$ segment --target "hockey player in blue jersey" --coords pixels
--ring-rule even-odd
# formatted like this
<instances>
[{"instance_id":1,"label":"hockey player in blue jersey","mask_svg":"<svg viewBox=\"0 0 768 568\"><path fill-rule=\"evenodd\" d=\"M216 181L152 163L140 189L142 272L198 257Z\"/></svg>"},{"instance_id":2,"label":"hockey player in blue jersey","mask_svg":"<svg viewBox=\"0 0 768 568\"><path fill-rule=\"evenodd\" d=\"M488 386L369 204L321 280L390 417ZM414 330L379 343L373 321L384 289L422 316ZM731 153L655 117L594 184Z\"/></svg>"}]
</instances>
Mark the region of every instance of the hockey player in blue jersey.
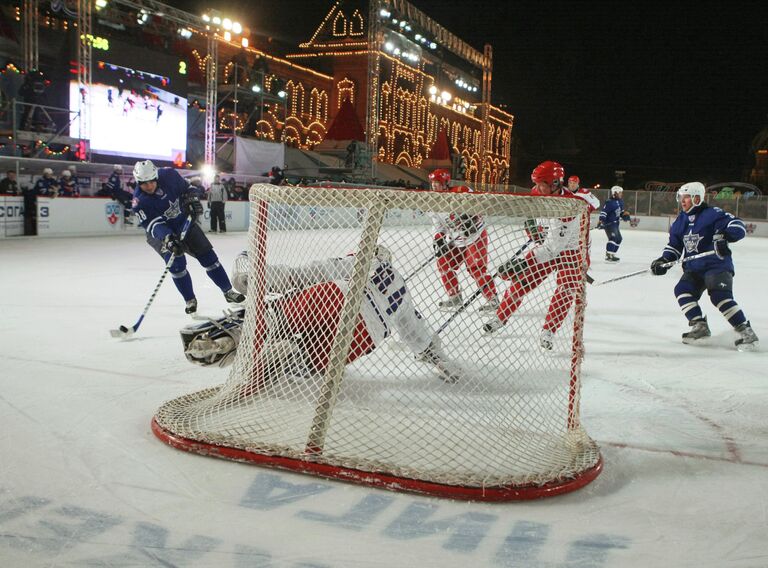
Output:
<instances>
[{"instance_id":1,"label":"hockey player in blue jersey","mask_svg":"<svg viewBox=\"0 0 768 568\"><path fill-rule=\"evenodd\" d=\"M742 220L716 207L711 207L704 202L705 186L698 182L691 182L681 186L676 195L682 211L670 228L669 242L660 257L652 262L651 271L656 275L664 275L668 269L664 264L679 259L682 255L691 256L710 251L716 254L683 263L684 273L674 290L675 295L691 329L682 335L683 343L691 344L712 334L698 302L706 288L712 304L717 308L740 336L734 343L739 351L752 351L758 348L758 339L744 313L734 299L732 289L733 285L734 267L728 243L738 241L746 236L746 228Z\"/></svg>"},{"instance_id":2,"label":"hockey player in blue jersey","mask_svg":"<svg viewBox=\"0 0 768 568\"><path fill-rule=\"evenodd\" d=\"M210 242L194 219L202 213L202 207L199 201L190 191L189 184L172 168L159 169L149 160L136 162L133 173L138 186L134 194L133 209L146 233L147 242L167 263L172 253L176 256L170 268L174 283L186 302L185 312L189 314L196 312L197 304L190 275L186 269L185 252L196 258L211 279L222 291L226 300L231 303L242 303L246 297L234 289ZM187 215L192 215L193 220L183 241L179 241Z\"/></svg>"},{"instance_id":3,"label":"hockey player in blue jersey","mask_svg":"<svg viewBox=\"0 0 768 568\"><path fill-rule=\"evenodd\" d=\"M599 221L597 227L605 230L608 241L606 245L606 251L605 260L609 262L617 262L621 259L616 254L623 239L620 232L620 221L630 221L630 214L624 209L623 194L623 187L616 185L611 188L609 197L604 204L599 217Z\"/></svg>"}]
</instances>

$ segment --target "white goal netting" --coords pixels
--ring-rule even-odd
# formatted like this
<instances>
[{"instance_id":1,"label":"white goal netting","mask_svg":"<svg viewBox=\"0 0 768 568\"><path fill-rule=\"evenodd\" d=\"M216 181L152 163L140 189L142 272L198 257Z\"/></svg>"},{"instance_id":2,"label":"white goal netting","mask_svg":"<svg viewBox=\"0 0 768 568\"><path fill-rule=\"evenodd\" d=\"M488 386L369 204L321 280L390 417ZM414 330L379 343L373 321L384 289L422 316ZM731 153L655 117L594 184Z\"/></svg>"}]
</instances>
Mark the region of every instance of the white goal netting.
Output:
<instances>
[{"instance_id":1,"label":"white goal netting","mask_svg":"<svg viewBox=\"0 0 768 568\"><path fill-rule=\"evenodd\" d=\"M582 200L511 195L398 190L306 188L253 185L250 192L251 215L248 245L246 316L231 373L226 383L167 402L158 411L152 424L157 436L180 448L233 459L253 461L392 488L467 498L504 499L535 497L579 488L598 475L602 464L599 449L582 428L579 411L585 272L590 219ZM435 231L444 236L439 261L435 258ZM451 293L452 306L439 306Z\"/></svg>"}]
</instances>

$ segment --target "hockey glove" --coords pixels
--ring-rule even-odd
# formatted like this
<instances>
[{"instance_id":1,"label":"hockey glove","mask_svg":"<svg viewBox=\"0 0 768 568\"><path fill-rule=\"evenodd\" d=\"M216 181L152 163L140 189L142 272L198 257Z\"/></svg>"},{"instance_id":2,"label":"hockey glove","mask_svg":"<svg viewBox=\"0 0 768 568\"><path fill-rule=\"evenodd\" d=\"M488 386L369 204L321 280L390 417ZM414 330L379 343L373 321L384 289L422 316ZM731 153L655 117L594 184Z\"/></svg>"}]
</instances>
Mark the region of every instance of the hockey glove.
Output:
<instances>
[{"instance_id":1,"label":"hockey glove","mask_svg":"<svg viewBox=\"0 0 768 568\"><path fill-rule=\"evenodd\" d=\"M524 227L528 236L534 243L538 244L544 241L546 235L545 234L544 228L539 225L535 219L527 219L524 223Z\"/></svg>"},{"instance_id":2,"label":"hockey glove","mask_svg":"<svg viewBox=\"0 0 768 568\"><path fill-rule=\"evenodd\" d=\"M183 247L181 243L178 238L174 234L169 234L164 238L163 243L163 247L165 251L170 253L176 256L182 256L184 253Z\"/></svg>"},{"instance_id":3,"label":"hockey glove","mask_svg":"<svg viewBox=\"0 0 768 568\"><path fill-rule=\"evenodd\" d=\"M444 235L439 232L435 237L433 243L433 247L435 255L438 259L450 253L452 247L447 241Z\"/></svg>"},{"instance_id":4,"label":"hockey glove","mask_svg":"<svg viewBox=\"0 0 768 568\"><path fill-rule=\"evenodd\" d=\"M512 258L500 266L498 270L498 273L501 278L509 280L514 277L518 278L529 269L529 266L527 260L523 258Z\"/></svg>"},{"instance_id":5,"label":"hockey glove","mask_svg":"<svg viewBox=\"0 0 768 568\"><path fill-rule=\"evenodd\" d=\"M713 237L713 246L716 256L721 260L732 255L732 253L730 249L727 241L725 235L717 233Z\"/></svg>"},{"instance_id":6,"label":"hockey glove","mask_svg":"<svg viewBox=\"0 0 768 568\"><path fill-rule=\"evenodd\" d=\"M671 261L664 257L659 257L651 263L650 269L654 275L662 275L666 274L670 267L663 266Z\"/></svg>"},{"instance_id":7,"label":"hockey glove","mask_svg":"<svg viewBox=\"0 0 768 568\"><path fill-rule=\"evenodd\" d=\"M198 197L192 194L186 194L183 198L183 210L187 215L191 215L194 221L203 215L203 210L202 206Z\"/></svg>"},{"instance_id":8,"label":"hockey glove","mask_svg":"<svg viewBox=\"0 0 768 568\"><path fill-rule=\"evenodd\" d=\"M630 221L631 217L629 212L625 211L622 211L620 218L624 221Z\"/></svg>"},{"instance_id":9,"label":"hockey glove","mask_svg":"<svg viewBox=\"0 0 768 568\"><path fill-rule=\"evenodd\" d=\"M477 232L478 227L480 220L477 216L473 216L465 214L461 214L456 221L456 225L457 229L461 230L463 235L467 238Z\"/></svg>"}]
</instances>

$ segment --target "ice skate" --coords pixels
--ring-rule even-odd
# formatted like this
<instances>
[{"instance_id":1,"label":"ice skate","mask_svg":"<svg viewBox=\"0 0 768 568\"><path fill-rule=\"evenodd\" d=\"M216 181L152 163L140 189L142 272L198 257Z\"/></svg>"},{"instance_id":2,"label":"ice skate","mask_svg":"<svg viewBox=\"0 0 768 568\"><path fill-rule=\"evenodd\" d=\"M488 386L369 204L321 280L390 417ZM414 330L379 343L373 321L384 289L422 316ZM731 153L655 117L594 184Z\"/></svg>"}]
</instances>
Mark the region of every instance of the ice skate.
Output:
<instances>
[{"instance_id":1,"label":"ice skate","mask_svg":"<svg viewBox=\"0 0 768 568\"><path fill-rule=\"evenodd\" d=\"M504 325L498 317L494 317L494 318L485 323L482 330L485 335L489 335L494 333L503 327Z\"/></svg>"},{"instance_id":2,"label":"ice skate","mask_svg":"<svg viewBox=\"0 0 768 568\"><path fill-rule=\"evenodd\" d=\"M496 312L499 307L499 301L497 297L494 297L483 305L478 309L479 313L483 315L489 315Z\"/></svg>"},{"instance_id":3,"label":"ice skate","mask_svg":"<svg viewBox=\"0 0 768 568\"><path fill-rule=\"evenodd\" d=\"M749 320L735 327L734 330L742 336L734 342L738 351L743 352L747 352L756 351L759 346L759 341L757 336L751 326Z\"/></svg>"},{"instance_id":4,"label":"ice skate","mask_svg":"<svg viewBox=\"0 0 768 568\"><path fill-rule=\"evenodd\" d=\"M251 374L251 378L241 389L241 395L246 396L261 392L271 385L292 374L292 370L299 367L298 359L304 356L302 349L293 341L288 338L271 343L265 344L260 357L261 367L257 365Z\"/></svg>"},{"instance_id":5,"label":"ice skate","mask_svg":"<svg viewBox=\"0 0 768 568\"><path fill-rule=\"evenodd\" d=\"M682 334L682 342L686 344L693 344L700 340L711 336L711 334L706 318L700 317L693 320L689 323L691 330Z\"/></svg>"},{"instance_id":6,"label":"ice skate","mask_svg":"<svg viewBox=\"0 0 768 568\"><path fill-rule=\"evenodd\" d=\"M245 296L234 289L232 288L224 293L224 296L227 302L232 303L241 303L245 301Z\"/></svg>"},{"instance_id":7,"label":"ice skate","mask_svg":"<svg viewBox=\"0 0 768 568\"><path fill-rule=\"evenodd\" d=\"M461 294L458 294L454 296L449 296L447 299L439 301L438 306L440 310L447 311L454 311L461 307L462 303L462 298Z\"/></svg>"},{"instance_id":8,"label":"ice skate","mask_svg":"<svg viewBox=\"0 0 768 568\"><path fill-rule=\"evenodd\" d=\"M548 350L553 350L554 338L553 334L550 330L542 329L540 335L539 339L540 345L543 349Z\"/></svg>"},{"instance_id":9,"label":"ice skate","mask_svg":"<svg viewBox=\"0 0 768 568\"><path fill-rule=\"evenodd\" d=\"M425 350L416 356L417 361L425 362L434 365L438 372L441 379L445 382L451 384L458 382L463 376L463 372L459 366L449 360L442 350L439 338L436 336Z\"/></svg>"},{"instance_id":10,"label":"ice skate","mask_svg":"<svg viewBox=\"0 0 768 568\"><path fill-rule=\"evenodd\" d=\"M605 259L607 262L611 262L615 263L620 261L620 258L613 253L607 252L606 251Z\"/></svg>"},{"instance_id":11,"label":"ice skate","mask_svg":"<svg viewBox=\"0 0 768 568\"><path fill-rule=\"evenodd\" d=\"M186 302L185 307L185 313L188 314L194 314L197 310L198 303L197 302L196 298L193 298Z\"/></svg>"}]
</instances>

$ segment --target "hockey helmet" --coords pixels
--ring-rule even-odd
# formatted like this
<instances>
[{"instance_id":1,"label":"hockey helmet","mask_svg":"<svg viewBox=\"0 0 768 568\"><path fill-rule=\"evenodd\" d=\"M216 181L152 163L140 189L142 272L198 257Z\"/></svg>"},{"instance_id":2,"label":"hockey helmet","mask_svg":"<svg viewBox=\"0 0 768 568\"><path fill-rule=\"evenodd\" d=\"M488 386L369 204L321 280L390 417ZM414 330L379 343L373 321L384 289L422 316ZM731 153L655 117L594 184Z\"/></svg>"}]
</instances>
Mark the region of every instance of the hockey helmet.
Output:
<instances>
[{"instance_id":1,"label":"hockey helmet","mask_svg":"<svg viewBox=\"0 0 768 568\"><path fill-rule=\"evenodd\" d=\"M676 198L679 205L683 196L687 195L691 197L693 207L697 206L704 202L706 190L704 185L699 182L689 182L682 185L677 191ZM697 202L696 196L699 198Z\"/></svg>"},{"instance_id":2,"label":"hockey helmet","mask_svg":"<svg viewBox=\"0 0 768 568\"><path fill-rule=\"evenodd\" d=\"M245 310L241 309L224 317L201 324L182 328L180 333L186 358L191 362L203 366L217 365L221 367L229 365L233 360L240 337Z\"/></svg>"},{"instance_id":3,"label":"hockey helmet","mask_svg":"<svg viewBox=\"0 0 768 568\"><path fill-rule=\"evenodd\" d=\"M442 189L447 189L449 183L451 179L449 171L445 169L437 169L432 172L428 175L429 180L432 184L439 183Z\"/></svg>"},{"instance_id":4,"label":"hockey helmet","mask_svg":"<svg viewBox=\"0 0 768 568\"><path fill-rule=\"evenodd\" d=\"M545 161L536 166L532 172L531 179L534 184L545 183L551 186L553 190L561 188L563 183L564 173L564 169L562 165L553 161Z\"/></svg>"},{"instance_id":5,"label":"hockey helmet","mask_svg":"<svg viewBox=\"0 0 768 568\"><path fill-rule=\"evenodd\" d=\"M575 182L575 183L580 185L580 179L578 176L574 175L573 175L568 178L568 183Z\"/></svg>"},{"instance_id":6,"label":"hockey helmet","mask_svg":"<svg viewBox=\"0 0 768 568\"><path fill-rule=\"evenodd\" d=\"M623 193L623 189L620 185L615 185L611 187L610 192L611 196L615 196L624 194Z\"/></svg>"},{"instance_id":7,"label":"hockey helmet","mask_svg":"<svg viewBox=\"0 0 768 568\"><path fill-rule=\"evenodd\" d=\"M150 181L156 180L158 177L158 169L151 160L136 161L133 171L133 176L139 184Z\"/></svg>"},{"instance_id":8,"label":"hockey helmet","mask_svg":"<svg viewBox=\"0 0 768 568\"><path fill-rule=\"evenodd\" d=\"M72 177L72 173L70 170L66 169L62 171L62 175L64 178L68 178Z\"/></svg>"}]
</instances>

